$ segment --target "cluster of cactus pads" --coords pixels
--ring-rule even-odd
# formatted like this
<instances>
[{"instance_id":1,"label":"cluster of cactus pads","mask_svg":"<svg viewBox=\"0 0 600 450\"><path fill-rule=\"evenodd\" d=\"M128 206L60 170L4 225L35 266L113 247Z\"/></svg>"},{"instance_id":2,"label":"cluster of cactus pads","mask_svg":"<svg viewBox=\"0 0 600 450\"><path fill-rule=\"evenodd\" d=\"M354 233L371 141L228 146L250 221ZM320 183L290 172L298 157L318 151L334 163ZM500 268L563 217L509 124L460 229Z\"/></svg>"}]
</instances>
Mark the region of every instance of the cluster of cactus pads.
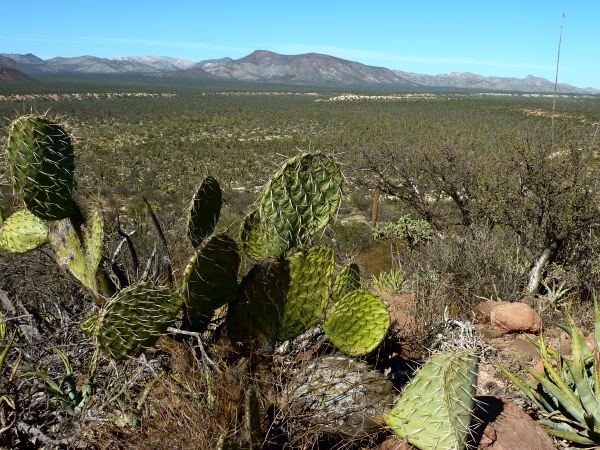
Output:
<instances>
[{"instance_id":1,"label":"cluster of cactus pads","mask_svg":"<svg viewBox=\"0 0 600 450\"><path fill-rule=\"evenodd\" d=\"M301 154L286 161L266 184L256 204L256 209L245 217L240 230L240 250L234 238L216 232L223 196L217 179L206 177L192 198L187 214L186 233L194 249L177 290L137 280L116 286L103 262L104 225L101 210L92 208L84 215L75 201L74 154L71 138L62 126L45 117L26 115L12 122L7 147L7 160L13 183L27 209L16 212L0 224L0 249L18 254L48 243L58 264L103 305L99 314L84 321L81 328L93 336L100 350L116 360L139 355L179 320L186 332L204 332L218 310L226 305L225 331L230 340L262 351L273 352L276 343L293 339L321 323L330 343L348 356L357 357L373 351L383 341L390 325L390 315L382 300L362 289L357 265L349 264L336 275L333 249L309 246L313 240L336 216L342 197L342 174L332 158L322 153ZM424 366L392 409L392 384L378 372L344 355L315 360L298 375L299 389L287 390L289 402L313 410L312 416L336 424L354 434L364 423L388 424L395 432L421 448L458 449L464 447L473 401L477 359L473 351L439 355ZM247 274L238 279L242 253L255 263Z\"/></svg>"}]
</instances>

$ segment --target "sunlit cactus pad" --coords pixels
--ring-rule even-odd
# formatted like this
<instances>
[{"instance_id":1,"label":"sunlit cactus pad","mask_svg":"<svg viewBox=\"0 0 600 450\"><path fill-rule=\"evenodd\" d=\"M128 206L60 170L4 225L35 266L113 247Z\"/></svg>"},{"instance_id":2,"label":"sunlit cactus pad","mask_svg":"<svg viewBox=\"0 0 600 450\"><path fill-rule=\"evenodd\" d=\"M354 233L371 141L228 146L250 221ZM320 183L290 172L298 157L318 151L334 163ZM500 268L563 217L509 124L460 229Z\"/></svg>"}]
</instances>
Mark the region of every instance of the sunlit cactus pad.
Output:
<instances>
[{"instance_id":1,"label":"sunlit cactus pad","mask_svg":"<svg viewBox=\"0 0 600 450\"><path fill-rule=\"evenodd\" d=\"M218 181L209 175L202 183L198 189L191 202L187 217L187 234L194 247L198 247L206 237L213 233L219 218L222 201L222 193Z\"/></svg>"},{"instance_id":2,"label":"sunlit cactus pad","mask_svg":"<svg viewBox=\"0 0 600 450\"><path fill-rule=\"evenodd\" d=\"M293 255L288 259L290 279L279 335L279 340L286 340L301 334L320 320L330 297L330 289L334 268L334 254L331 248L317 248Z\"/></svg>"},{"instance_id":3,"label":"sunlit cactus pad","mask_svg":"<svg viewBox=\"0 0 600 450\"><path fill-rule=\"evenodd\" d=\"M28 209L37 216L45 220L58 220L71 216L77 209L73 198L74 190L74 154L70 137L61 126L44 117L28 115L19 118L12 122L10 126L7 147L8 163L15 188L22 197Z\"/></svg>"},{"instance_id":4,"label":"sunlit cactus pad","mask_svg":"<svg viewBox=\"0 0 600 450\"><path fill-rule=\"evenodd\" d=\"M302 245L312 236L324 228L337 213L341 199L342 175L338 167L331 158L322 153L300 155L290 159L274 174L267 184L259 201L259 214L269 254L276 257L288 250Z\"/></svg>"},{"instance_id":5,"label":"sunlit cactus pad","mask_svg":"<svg viewBox=\"0 0 600 450\"><path fill-rule=\"evenodd\" d=\"M219 234L212 236L203 243L199 251L193 256L185 269L182 286L182 292L186 299L186 320L189 327L196 329L203 326L215 310L233 299L237 291L237 275L240 259L236 241L224 234Z\"/></svg>"},{"instance_id":6,"label":"sunlit cactus pad","mask_svg":"<svg viewBox=\"0 0 600 450\"><path fill-rule=\"evenodd\" d=\"M353 291L361 288L360 271L359 266L355 263L350 263L345 266L335 278L332 291L332 298L334 302L341 300L344 296Z\"/></svg>"},{"instance_id":7,"label":"sunlit cactus pad","mask_svg":"<svg viewBox=\"0 0 600 450\"><path fill-rule=\"evenodd\" d=\"M0 226L0 249L13 253L23 253L34 249L44 244L48 241L48 228L44 221L35 216L30 211L18 211L7 218Z\"/></svg>"},{"instance_id":8,"label":"sunlit cactus pad","mask_svg":"<svg viewBox=\"0 0 600 450\"><path fill-rule=\"evenodd\" d=\"M268 251L266 242L263 236L262 224L257 211L254 211L245 217L240 230L240 239L243 251L245 255L255 260L260 260L268 255Z\"/></svg>"},{"instance_id":9,"label":"sunlit cactus pad","mask_svg":"<svg viewBox=\"0 0 600 450\"><path fill-rule=\"evenodd\" d=\"M471 350L461 350L433 356L430 361L422 366L394 406L386 421L387 425L391 427L395 434L420 449L459 450L464 448L469 433L477 381L478 354Z\"/></svg>"},{"instance_id":10,"label":"sunlit cactus pad","mask_svg":"<svg viewBox=\"0 0 600 450\"><path fill-rule=\"evenodd\" d=\"M324 322L323 329L333 344L343 352L352 356L358 356L368 353L377 347L386 335L390 325L390 317L389 312L382 300L366 291L358 289L348 294L333 306Z\"/></svg>"},{"instance_id":11,"label":"sunlit cactus pad","mask_svg":"<svg viewBox=\"0 0 600 450\"><path fill-rule=\"evenodd\" d=\"M153 287L147 284L140 283L126 288L111 299L101 313L96 332L96 339L99 347L107 354L116 360L131 356L136 356L145 348L152 346L157 340L174 322L183 303L183 298L179 295L162 288Z\"/></svg>"},{"instance_id":12,"label":"sunlit cactus pad","mask_svg":"<svg viewBox=\"0 0 600 450\"><path fill-rule=\"evenodd\" d=\"M386 415L393 402L393 385L380 373L370 368L366 363L342 356L324 356L314 360L297 370L285 388L282 408L290 409L290 416L303 418L321 432L354 436L364 435L383 423Z\"/></svg>"}]
</instances>

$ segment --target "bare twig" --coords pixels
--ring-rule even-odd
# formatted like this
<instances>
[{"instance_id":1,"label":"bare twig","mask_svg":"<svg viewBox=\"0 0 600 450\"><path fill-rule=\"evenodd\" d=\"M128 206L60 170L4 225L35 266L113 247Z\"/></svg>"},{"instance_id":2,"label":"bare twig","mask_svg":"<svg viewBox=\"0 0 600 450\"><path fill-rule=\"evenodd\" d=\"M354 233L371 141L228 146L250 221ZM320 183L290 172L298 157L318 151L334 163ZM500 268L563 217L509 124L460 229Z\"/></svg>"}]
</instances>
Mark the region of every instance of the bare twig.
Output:
<instances>
[{"instance_id":1,"label":"bare twig","mask_svg":"<svg viewBox=\"0 0 600 450\"><path fill-rule=\"evenodd\" d=\"M204 348L201 338L200 333L178 329L173 327L167 328L167 332L175 334L188 336L195 337L202 357L206 363L212 366L219 372L221 371L216 363L209 357Z\"/></svg>"},{"instance_id":2,"label":"bare twig","mask_svg":"<svg viewBox=\"0 0 600 450\"><path fill-rule=\"evenodd\" d=\"M22 421L18 421L16 425L17 430L21 432L29 435L36 440L46 445L53 446L67 446L77 440L73 437L59 439L54 439L50 437L45 434L38 428L28 424Z\"/></svg>"}]
</instances>

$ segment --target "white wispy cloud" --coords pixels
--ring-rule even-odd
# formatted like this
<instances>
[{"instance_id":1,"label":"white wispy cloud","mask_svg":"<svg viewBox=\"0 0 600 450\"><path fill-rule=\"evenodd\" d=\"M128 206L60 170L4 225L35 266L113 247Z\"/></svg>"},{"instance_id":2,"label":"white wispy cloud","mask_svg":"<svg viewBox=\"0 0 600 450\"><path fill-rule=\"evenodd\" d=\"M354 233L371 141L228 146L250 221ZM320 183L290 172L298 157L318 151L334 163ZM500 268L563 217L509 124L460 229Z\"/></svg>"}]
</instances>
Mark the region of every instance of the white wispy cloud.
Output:
<instances>
[{"instance_id":1,"label":"white wispy cloud","mask_svg":"<svg viewBox=\"0 0 600 450\"><path fill-rule=\"evenodd\" d=\"M217 45L206 43L190 41L179 41L159 40L141 39L119 38L99 38L85 37L68 39L16 37L12 36L0 36L0 40L6 40L26 42L68 43L69 44L126 44L153 47L176 48L185 48L206 50L213 51L236 52L249 52L254 49L243 47L238 47Z\"/></svg>"}]
</instances>

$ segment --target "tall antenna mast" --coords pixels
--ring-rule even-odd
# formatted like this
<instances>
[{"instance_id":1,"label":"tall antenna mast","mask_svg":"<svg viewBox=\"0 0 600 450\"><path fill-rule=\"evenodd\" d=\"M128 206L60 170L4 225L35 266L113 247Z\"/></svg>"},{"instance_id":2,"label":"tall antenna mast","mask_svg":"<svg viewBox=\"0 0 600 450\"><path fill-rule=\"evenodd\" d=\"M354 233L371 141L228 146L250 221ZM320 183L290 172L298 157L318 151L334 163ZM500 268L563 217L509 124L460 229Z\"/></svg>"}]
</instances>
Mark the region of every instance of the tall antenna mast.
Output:
<instances>
[{"instance_id":1,"label":"tall antenna mast","mask_svg":"<svg viewBox=\"0 0 600 450\"><path fill-rule=\"evenodd\" d=\"M553 101L551 119L551 145L553 148L554 142L554 126L555 112L557 91L558 77L559 68L560 60L560 53L563 33L564 19L565 15L563 11L561 18L560 34L559 39L558 46L556 67L555 74L555 78L553 94Z\"/></svg>"}]
</instances>

